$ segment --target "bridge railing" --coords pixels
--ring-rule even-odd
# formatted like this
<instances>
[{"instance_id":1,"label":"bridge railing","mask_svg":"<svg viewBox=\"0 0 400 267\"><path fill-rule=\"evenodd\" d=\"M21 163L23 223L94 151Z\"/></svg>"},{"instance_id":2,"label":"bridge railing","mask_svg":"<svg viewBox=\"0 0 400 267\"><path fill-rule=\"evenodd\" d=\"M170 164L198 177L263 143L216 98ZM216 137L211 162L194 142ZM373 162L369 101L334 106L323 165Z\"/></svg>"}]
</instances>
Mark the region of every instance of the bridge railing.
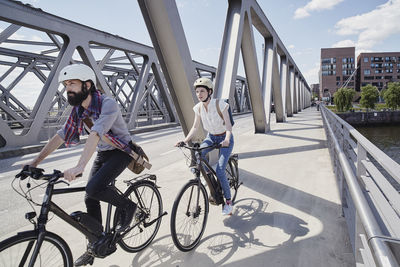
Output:
<instances>
[{"instance_id":1,"label":"bridge railing","mask_svg":"<svg viewBox=\"0 0 400 267\"><path fill-rule=\"evenodd\" d=\"M399 266L400 260L400 197L399 193L400 183L400 166L368 140L349 124L324 106L321 111L327 136L328 144L335 173L338 181L342 204L343 215L345 216L357 266Z\"/></svg>"}]
</instances>

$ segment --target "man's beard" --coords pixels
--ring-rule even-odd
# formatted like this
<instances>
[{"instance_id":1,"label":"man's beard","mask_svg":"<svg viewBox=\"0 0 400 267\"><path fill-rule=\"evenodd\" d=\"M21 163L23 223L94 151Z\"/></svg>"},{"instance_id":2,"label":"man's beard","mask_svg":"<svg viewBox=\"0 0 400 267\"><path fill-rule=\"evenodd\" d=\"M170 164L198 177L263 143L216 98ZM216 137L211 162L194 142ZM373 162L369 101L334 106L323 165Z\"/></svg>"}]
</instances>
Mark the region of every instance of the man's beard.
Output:
<instances>
[{"instance_id":1,"label":"man's beard","mask_svg":"<svg viewBox=\"0 0 400 267\"><path fill-rule=\"evenodd\" d=\"M67 99L69 104L73 106L80 106L85 99L87 98L88 94L81 91L77 93L75 92L71 92L67 93Z\"/></svg>"}]
</instances>

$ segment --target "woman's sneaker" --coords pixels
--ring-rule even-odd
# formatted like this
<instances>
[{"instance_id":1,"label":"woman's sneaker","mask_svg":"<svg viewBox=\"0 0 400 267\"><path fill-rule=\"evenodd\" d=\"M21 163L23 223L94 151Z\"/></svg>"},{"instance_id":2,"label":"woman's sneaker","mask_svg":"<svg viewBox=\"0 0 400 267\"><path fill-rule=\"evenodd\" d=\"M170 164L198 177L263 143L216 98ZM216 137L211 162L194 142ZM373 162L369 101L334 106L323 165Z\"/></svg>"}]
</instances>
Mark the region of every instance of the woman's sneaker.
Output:
<instances>
[{"instance_id":1,"label":"woman's sneaker","mask_svg":"<svg viewBox=\"0 0 400 267\"><path fill-rule=\"evenodd\" d=\"M88 252L87 251L82 255L74 262L74 266L86 266L88 264L92 265L94 261L94 257Z\"/></svg>"},{"instance_id":2,"label":"woman's sneaker","mask_svg":"<svg viewBox=\"0 0 400 267\"><path fill-rule=\"evenodd\" d=\"M233 208L231 203L228 203L224 205L222 212L223 215L232 215L232 212Z\"/></svg>"}]
</instances>

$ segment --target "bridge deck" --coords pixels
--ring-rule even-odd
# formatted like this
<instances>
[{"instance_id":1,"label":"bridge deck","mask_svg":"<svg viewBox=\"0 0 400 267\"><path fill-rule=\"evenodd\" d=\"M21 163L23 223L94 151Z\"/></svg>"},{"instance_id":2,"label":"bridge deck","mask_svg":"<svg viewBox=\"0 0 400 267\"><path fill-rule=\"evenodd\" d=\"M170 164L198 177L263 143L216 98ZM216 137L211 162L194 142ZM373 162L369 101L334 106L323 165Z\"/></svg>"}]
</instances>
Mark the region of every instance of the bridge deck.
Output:
<instances>
[{"instance_id":1,"label":"bridge deck","mask_svg":"<svg viewBox=\"0 0 400 267\"><path fill-rule=\"evenodd\" d=\"M159 232L153 243L145 250L136 254L128 254L120 249L114 254L104 259L96 259L94 266L263 266L355 266L344 218L342 218L338 188L332 168L321 117L314 107L294 115L287 123L272 124L272 131L267 134L254 134L251 115L237 118L234 130L235 136L235 147L234 152L239 154L240 175L244 183L239 191L233 215L229 217L222 217L219 207L211 206L207 228L201 244L191 253L182 253L175 248L171 240L169 226L170 215L165 216ZM172 144L182 137L181 131L177 128L148 138L164 144L169 143L165 148L152 142L143 145L150 155L153 159L154 168L153 173L157 174L165 209L170 213L173 201L178 191L191 175L186 166L180 152L172 149ZM72 250L75 258L85 249L85 239L77 232L54 217L48 228L64 236L68 232L66 239ZM14 205L1 197L0 221L8 221L12 213L3 211L10 208L5 205ZM43 164L46 168L54 167L67 157L66 151ZM83 202L76 200L84 196L75 196L67 210L73 211L83 208ZM0 177L1 182L17 171L15 167L9 168ZM22 225L19 229L2 230L0 236L4 237L27 226ZM5 191L10 191L9 185L0 183L2 194L5 198ZM2 160L0 165L16 166L16 159L12 163ZM81 147L69 154L77 159ZM63 167L73 164L74 160L70 163L64 160ZM22 210L18 215L19 221L22 217ZM139 143L144 136L138 135Z\"/></svg>"}]
</instances>

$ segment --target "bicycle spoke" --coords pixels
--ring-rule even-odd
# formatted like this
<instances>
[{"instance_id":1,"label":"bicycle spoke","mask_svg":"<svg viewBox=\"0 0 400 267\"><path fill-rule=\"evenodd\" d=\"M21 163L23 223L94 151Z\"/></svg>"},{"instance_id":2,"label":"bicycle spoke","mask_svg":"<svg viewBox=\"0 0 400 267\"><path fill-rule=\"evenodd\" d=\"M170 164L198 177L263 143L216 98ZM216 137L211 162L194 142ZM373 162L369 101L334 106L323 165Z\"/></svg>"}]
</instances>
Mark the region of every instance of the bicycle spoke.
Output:
<instances>
[{"instance_id":1,"label":"bicycle spoke","mask_svg":"<svg viewBox=\"0 0 400 267\"><path fill-rule=\"evenodd\" d=\"M185 186L180 193L174 205L171 218L171 226L172 236L175 244L181 251L187 251L194 248L200 241L200 239L205 229L208 213L208 203L206 199L206 192L204 187L199 185L197 182L193 182Z\"/></svg>"},{"instance_id":2,"label":"bicycle spoke","mask_svg":"<svg viewBox=\"0 0 400 267\"><path fill-rule=\"evenodd\" d=\"M27 266L31 259L37 239L37 233L33 232L26 232L21 235L14 236L2 242L0 246L0 266ZM64 241L54 235L48 233L41 246L39 253L34 264L35 267L56 266L71 266L72 262L72 258L68 249Z\"/></svg>"},{"instance_id":3,"label":"bicycle spoke","mask_svg":"<svg viewBox=\"0 0 400 267\"><path fill-rule=\"evenodd\" d=\"M129 187L125 195L138 205L136 213L130 226L135 226L131 231L127 233L119 243L123 249L129 252L137 252L147 247L154 238L160 226L161 220L162 206L161 196L154 183L147 181L140 181ZM158 218L160 218L153 223L148 225L147 224L153 221ZM116 218L119 216L116 213Z\"/></svg>"}]
</instances>

